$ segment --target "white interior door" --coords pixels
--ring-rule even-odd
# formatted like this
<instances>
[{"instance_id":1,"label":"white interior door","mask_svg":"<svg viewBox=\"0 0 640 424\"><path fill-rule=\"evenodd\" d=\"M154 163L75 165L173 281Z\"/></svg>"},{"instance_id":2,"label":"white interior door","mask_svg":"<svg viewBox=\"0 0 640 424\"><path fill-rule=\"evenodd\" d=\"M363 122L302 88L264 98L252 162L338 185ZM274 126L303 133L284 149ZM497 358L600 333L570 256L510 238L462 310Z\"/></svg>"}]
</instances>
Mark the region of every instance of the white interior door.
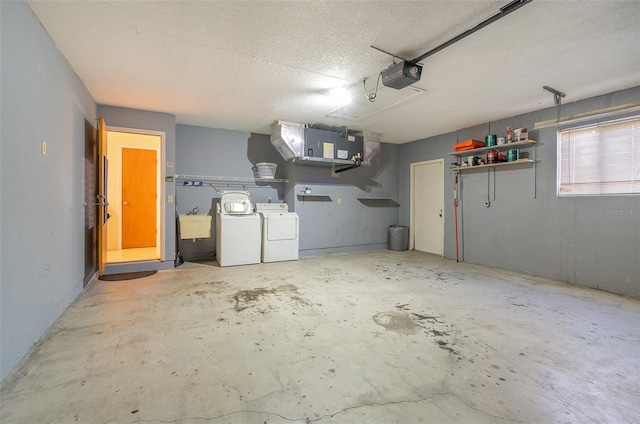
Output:
<instances>
[{"instance_id":1,"label":"white interior door","mask_svg":"<svg viewBox=\"0 0 640 424\"><path fill-rule=\"evenodd\" d=\"M414 249L443 256L444 252L444 159L430 161L411 164L412 193L411 201L412 205L411 224Z\"/></svg>"}]
</instances>

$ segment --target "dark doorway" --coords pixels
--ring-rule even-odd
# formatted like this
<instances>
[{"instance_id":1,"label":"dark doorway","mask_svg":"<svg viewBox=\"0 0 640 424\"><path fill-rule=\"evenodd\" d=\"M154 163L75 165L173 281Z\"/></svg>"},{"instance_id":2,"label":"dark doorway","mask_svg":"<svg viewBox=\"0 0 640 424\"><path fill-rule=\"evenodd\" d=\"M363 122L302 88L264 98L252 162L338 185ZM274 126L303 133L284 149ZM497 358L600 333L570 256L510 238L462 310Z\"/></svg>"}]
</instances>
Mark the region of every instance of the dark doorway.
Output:
<instances>
[{"instance_id":1,"label":"dark doorway","mask_svg":"<svg viewBox=\"0 0 640 424\"><path fill-rule=\"evenodd\" d=\"M96 219L96 205L97 193L96 189L97 185L97 130L85 119L85 146L84 169L84 228L85 240L84 244L85 256L83 287L87 285L98 269L97 262L97 242Z\"/></svg>"}]
</instances>

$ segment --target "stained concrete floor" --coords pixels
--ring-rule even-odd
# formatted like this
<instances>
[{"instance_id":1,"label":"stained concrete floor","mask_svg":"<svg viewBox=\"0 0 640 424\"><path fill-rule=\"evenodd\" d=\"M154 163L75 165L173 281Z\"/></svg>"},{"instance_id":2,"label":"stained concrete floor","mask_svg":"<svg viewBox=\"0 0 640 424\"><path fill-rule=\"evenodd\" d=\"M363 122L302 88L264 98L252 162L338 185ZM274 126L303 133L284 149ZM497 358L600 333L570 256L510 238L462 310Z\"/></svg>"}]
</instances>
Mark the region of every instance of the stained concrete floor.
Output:
<instances>
[{"instance_id":1,"label":"stained concrete floor","mask_svg":"<svg viewBox=\"0 0 640 424\"><path fill-rule=\"evenodd\" d=\"M300 261L224 268L193 263L143 279L118 282L93 281L54 324L1 386L1 423L446 423L601 423L640 422L640 304L638 300L494 269L450 261L417 252L379 251L304 259Z\"/></svg>"}]
</instances>

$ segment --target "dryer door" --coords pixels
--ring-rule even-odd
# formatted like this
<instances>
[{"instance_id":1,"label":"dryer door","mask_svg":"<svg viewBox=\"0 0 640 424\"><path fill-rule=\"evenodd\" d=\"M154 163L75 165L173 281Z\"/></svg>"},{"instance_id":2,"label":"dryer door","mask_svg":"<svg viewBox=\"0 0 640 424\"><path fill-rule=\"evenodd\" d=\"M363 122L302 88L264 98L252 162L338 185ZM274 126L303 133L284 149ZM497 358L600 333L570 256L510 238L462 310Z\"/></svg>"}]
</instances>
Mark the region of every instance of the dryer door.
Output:
<instances>
[{"instance_id":1,"label":"dryer door","mask_svg":"<svg viewBox=\"0 0 640 424\"><path fill-rule=\"evenodd\" d=\"M267 233L266 236L268 241L289 240L295 240L298 236L298 218L297 214L289 213L284 214L266 214L265 216Z\"/></svg>"}]
</instances>

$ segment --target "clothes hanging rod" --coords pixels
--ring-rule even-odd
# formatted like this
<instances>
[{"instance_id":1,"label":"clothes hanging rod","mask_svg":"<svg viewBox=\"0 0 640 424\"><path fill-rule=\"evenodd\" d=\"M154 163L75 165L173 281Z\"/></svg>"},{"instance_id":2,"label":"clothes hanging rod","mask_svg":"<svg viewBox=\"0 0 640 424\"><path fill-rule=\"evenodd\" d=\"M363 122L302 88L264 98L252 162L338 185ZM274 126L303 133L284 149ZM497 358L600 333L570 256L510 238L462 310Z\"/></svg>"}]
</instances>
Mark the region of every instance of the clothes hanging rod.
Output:
<instances>
[{"instance_id":1,"label":"clothes hanging rod","mask_svg":"<svg viewBox=\"0 0 640 424\"><path fill-rule=\"evenodd\" d=\"M427 52L422 55L417 57L410 61L410 63L417 63L432 55L457 42L504 17L510 13L533 1L534 0L515 0L500 8L498 12L469 29L440 45Z\"/></svg>"},{"instance_id":2,"label":"clothes hanging rod","mask_svg":"<svg viewBox=\"0 0 640 424\"><path fill-rule=\"evenodd\" d=\"M289 179L261 178L239 177L217 176L193 175L175 175L176 182L182 182L191 180L196 181L201 181L205 183L213 182L244 183L287 183Z\"/></svg>"}]
</instances>

